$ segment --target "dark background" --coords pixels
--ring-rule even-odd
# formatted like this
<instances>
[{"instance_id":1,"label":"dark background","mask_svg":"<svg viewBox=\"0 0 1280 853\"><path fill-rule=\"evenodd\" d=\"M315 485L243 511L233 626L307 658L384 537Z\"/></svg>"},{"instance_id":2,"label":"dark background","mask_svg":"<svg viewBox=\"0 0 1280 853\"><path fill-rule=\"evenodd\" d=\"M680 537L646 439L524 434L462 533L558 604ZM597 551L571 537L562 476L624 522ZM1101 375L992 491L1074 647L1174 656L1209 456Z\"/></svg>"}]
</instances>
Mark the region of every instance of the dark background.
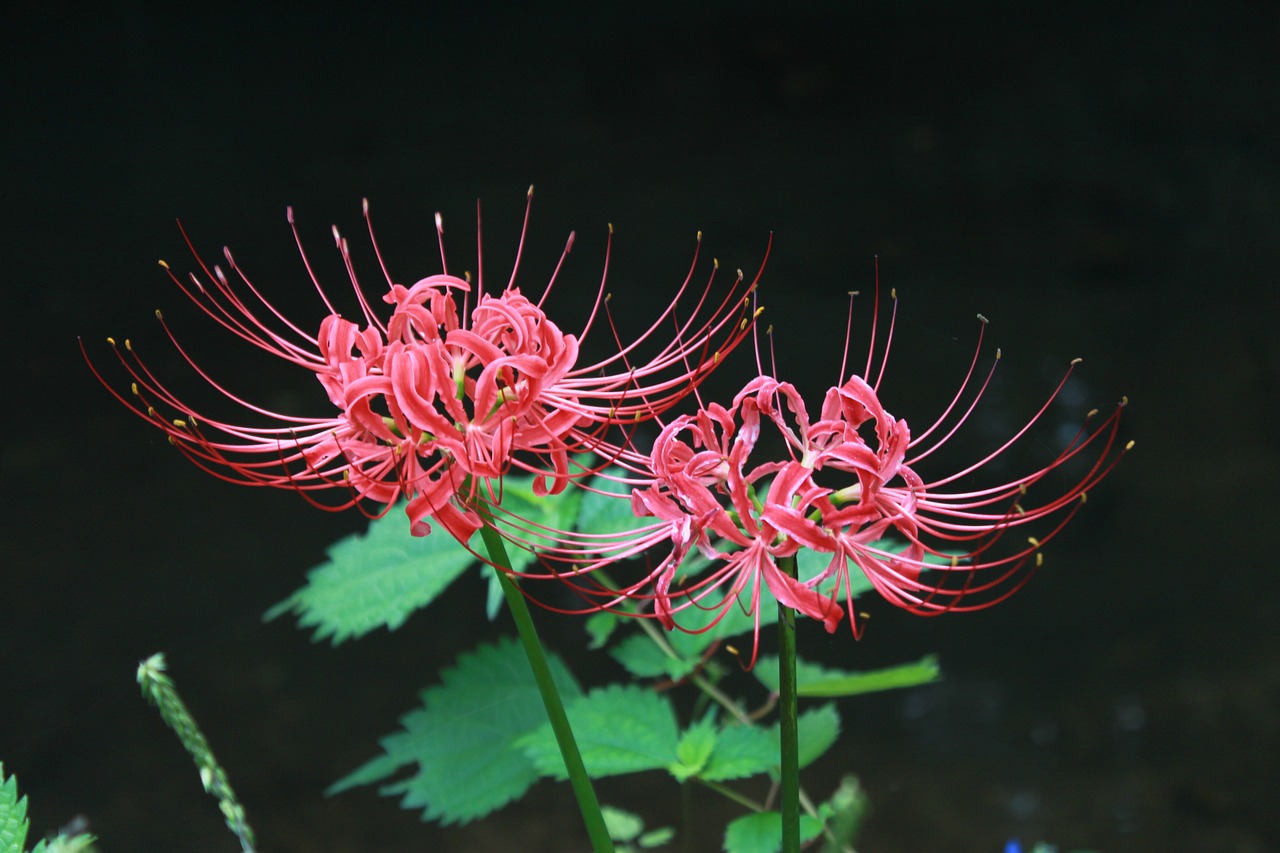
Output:
<instances>
[{"instance_id":1,"label":"dark background","mask_svg":"<svg viewBox=\"0 0 1280 853\"><path fill-rule=\"evenodd\" d=\"M199 387L174 358L151 312L162 306L184 343L255 400L328 405L306 378L245 350L191 309L154 263L191 266L175 217L209 257L225 243L281 305L308 323L319 317L283 215L290 203L322 277L344 286L327 227L336 222L367 260L359 203L369 196L387 261L407 280L438 270L431 214L444 212L453 265L474 266L474 200L484 199L487 268L498 283L509 267L528 183L539 187L522 283L537 293L571 228L579 235L557 299L572 314L597 284L607 221L617 228L610 282L618 312L643 318L683 276L698 228L724 267L754 269L770 231L776 240L762 290L784 374L818 392L838 369L846 291L871 287L873 256L902 301L885 403L898 415L926 419L947 399L971 351L979 310L1005 359L970 437L976 449L1017 427L1075 356L1086 360L1053 418L1066 424L1129 395L1122 435L1138 445L1049 552L1046 568L1013 601L981 614L922 621L873 600L867 636L802 634L802 652L855 669L940 653L946 680L933 688L847 703L841 749L816 770L815 789L851 769L873 798L863 851L996 851L1012 835L1110 851L1280 851L1275 775L1280 738L1280 644L1273 626L1280 462L1280 350L1273 332L1280 253L1279 80L1273 3L893 3L777 8L778 4L694 3L639 12L542 4L523 14L474 3L337 12L284 4L274 12L164 11L147 4L52 5L3 15L5 393L2 456L7 509L0 544L0 757L28 794L37 831L86 815L106 851L235 849L181 748L136 694L135 662L160 649L228 770L267 851L584 850L567 787L540 784L527 801L470 827L438 830L368 791L322 800L322 788L360 762L454 654L506 628L485 622L474 577L405 626L333 650L260 613L296 588L329 542L361 526L360 516L317 513L291 494L235 488L198 473L95 383L77 351L77 335L107 364L106 335L132 338L180 389ZM674 821L679 798L656 777L610 783L604 798ZM597 682L618 675L609 662L583 654L579 622L541 614L543 630ZM726 812L708 799L703 849L713 849ZM1009 461L1030 464L1056 441L1051 428Z\"/></svg>"}]
</instances>

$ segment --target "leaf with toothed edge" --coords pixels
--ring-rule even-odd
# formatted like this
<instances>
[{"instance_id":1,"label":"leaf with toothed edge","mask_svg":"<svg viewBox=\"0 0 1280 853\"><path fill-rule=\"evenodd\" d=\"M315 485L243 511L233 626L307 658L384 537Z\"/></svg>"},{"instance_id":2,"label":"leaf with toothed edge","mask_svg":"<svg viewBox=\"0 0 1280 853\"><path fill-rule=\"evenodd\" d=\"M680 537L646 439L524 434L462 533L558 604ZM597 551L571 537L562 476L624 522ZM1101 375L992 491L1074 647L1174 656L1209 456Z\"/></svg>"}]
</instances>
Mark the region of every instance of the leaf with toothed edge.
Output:
<instances>
[{"instance_id":1,"label":"leaf with toothed edge","mask_svg":"<svg viewBox=\"0 0 1280 853\"><path fill-rule=\"evenodd\" d=\"M381 794L401 797L402 808L422 810L423 818L445 824L470 822L522 796L538 777L540 768L514 744L545 721L542 703L522 646L510 637L461 655L454 666L441 672L441 684L421 692L422 705L401 718L401 729L381 739L383 753L332 785L326 793L335 794L353 787L386 781L406 768L412 769L408 777L381 786ZM562 662L552 654L549 658L554 681L567 704L580 695L579 686Z\"/></svg>"},{"instance_id":2,"label":"leaf with toothed edge","mask_svg":"<svg viewBox=\"0 0 1280 853\"><path fill-rule=\"evenodd\" d=\"M367 532L354 534L336 542L327 550L328 560L308 572L307 584L269 610L263 619L269 621L291 611L297 615L299 626L316 628L312 640L329 639L335 645L382 627L395 631L413 612L431 603L466 569L477 562L475 557L447 533L438 529L424 537L411 536L404 514L394 507L386 515L371 522Z\"/></svg>"}]
</instances>

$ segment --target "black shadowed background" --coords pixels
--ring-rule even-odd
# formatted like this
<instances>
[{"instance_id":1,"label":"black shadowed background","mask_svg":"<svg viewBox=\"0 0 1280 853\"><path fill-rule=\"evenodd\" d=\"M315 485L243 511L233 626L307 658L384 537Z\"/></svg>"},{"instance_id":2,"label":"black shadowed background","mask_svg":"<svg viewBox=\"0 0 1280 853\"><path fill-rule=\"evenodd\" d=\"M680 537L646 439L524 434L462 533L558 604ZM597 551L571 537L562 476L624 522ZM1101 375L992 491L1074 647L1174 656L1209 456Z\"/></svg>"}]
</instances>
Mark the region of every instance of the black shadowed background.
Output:
<instances>
[{"instance_id":1,"label":"black shadowed background","mask_svg":"<svg viewBox=\"0 0 1280 853\"><path fill-rule=\"evenodd\" d=\"M109 368L108 335L131 339L178 388L200 393L152 316L158 307L197 356L243 396L281 407L328 404L311 378L245 347L193 310L155 262L192 267L175 218L208 258L225 244L286 312L314 324L319 310L284 217L290 204L319 275L340 290L345 278L328 229L335 222L368 265L360 202L369 197L387 263L406 281L439 270L432 214L443 212L452 265L474 266L475 200L483 200L486 273L499 282L511 267L528 183L537 187L520 283L537 294L572 229L578 237L554 299L572 316L598 285L608 222L616 228L609 286L620 317L648 317L684 276L697 230L723 267L755 271L770 232L775 244L761 287L782 373L813 393L838 373L848 290L871 290L874 258L901 305L884 401L899 416L926 418L945 404L972 351L979 311L989 318L987 346L1004 352L995 387L953 460L1017 428L1076 356L1084 359L1045 430L1010 462L1030 464L1089 409L1131 398L1121 434L1138 445L1047 553L1046 567L1011 601L979 614L920 620L870 598L866 637L804 631L800 651L854 669L940 654L946 680L929 688L847 702L841 750L814 770L818 780L856 771L873 800L861 851L999 851L1011 836L1107 851L1280 851L1275 775L1280 747L1280 637L1273 627L1280 471L1280 347L1273 331L1280 256L1280 64L1274 46L1280 15L1271 3L927 3L811 4L718 3L624 7L450 3L335 11L281 3L275 11L181 10L127 2L10 9L1 16L7 373L1 454L7 496L0 555L0 759L29 795L37 832L85 815L105 851L235 849L185 754L137 693L135 663L160 649L248 809L264 851L579 850L587 847L567 786L540 783L525 801L469 827L439 829L366 790L324 800L323 788L364 760L442 665L507 626L484 620L481 582L472 576L404 627L332 649L261 613L296 588L330 542L364 525L359 514L321 514L291 494L231 487L199 472L98 386L79 354L77 336ZM592 681L617 677L613 662L584 653L580 621L538 613L546 637ZM605 799L673 822L679 798L656 777L611 781ZM714 850L723 816L708 798L708 825L696 848Z\"/></svg>"}]
</instances>

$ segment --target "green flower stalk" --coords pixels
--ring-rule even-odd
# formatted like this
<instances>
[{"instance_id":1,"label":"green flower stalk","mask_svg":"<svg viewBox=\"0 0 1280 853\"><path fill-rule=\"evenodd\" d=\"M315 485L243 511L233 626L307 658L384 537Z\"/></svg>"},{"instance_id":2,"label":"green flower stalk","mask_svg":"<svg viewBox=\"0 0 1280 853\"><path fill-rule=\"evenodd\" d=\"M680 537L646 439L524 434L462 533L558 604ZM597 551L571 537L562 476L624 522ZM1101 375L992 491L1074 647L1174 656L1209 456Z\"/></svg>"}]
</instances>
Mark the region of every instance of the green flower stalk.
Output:
<instances>
[{"instance_id":1,"label":"green flower stalk","mask_svg":"<svg viewBox=\"0 0 1280 853\"><path fill-rule=\"evenodd\" d=\"M179 695L173 682L165 672L166 664L163 653L156 653L138 665L137 679L145 698L158 709L163 720L175 733L196 764L204 789L216 798L227 825L239 840L243 853L255 853L255 836L247 821L244 810L230 784L226 774L214 756L208 742Z\"/></svg>"}]
</instances>

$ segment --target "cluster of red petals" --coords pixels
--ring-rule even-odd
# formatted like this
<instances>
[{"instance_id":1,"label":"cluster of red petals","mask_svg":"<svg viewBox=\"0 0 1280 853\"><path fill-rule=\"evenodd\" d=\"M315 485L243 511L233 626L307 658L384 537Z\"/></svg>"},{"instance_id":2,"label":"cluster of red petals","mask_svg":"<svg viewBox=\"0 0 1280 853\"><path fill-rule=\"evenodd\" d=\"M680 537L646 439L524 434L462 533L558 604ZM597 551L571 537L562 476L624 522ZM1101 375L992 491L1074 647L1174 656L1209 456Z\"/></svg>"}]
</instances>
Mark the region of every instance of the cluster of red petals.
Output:
<instances>
[{"instance_id":1,"label":"cluster of red petals","mask_svg":"<svg viewBox=\"0 0 1280 853\"><path fill-rule=\"evenodd\" d=\"M668 628L680 628L683 610L712 611L711 626L735 606L755 615L757 648L762 588L778 601L834 630L846 611L855 635L859 634L851 572L861 572L885 599L920 616L980 609L1001 601L1019 588L1041 560L1041 546L1058 533L1082 505L1090 488L1107 475L1129 445L1118 447L1117 432L1122 404L1095 427L1087 422L1052 461L1023 475L984 487L961 487L981 478L981 470L1019 441L1045 413L1068 379L1075 362L1043 405L1011 438L986 456L941 478L925 480L920 463L946 444L975 409L992 376L974 383L982 335L967 374L942 416L917 436L883 407L876 387L856 374L826 392L818 418L813 421L796 387L764 374L744 386L727 409L715 402L668 422L653 445L648 482L631 491L632 511L655 522L637 529L625 547L606 539L581 539L578 554L565 542L557 556L574 564L574 573L561 576L598 606L656 617ZM664 552L643 577L620 588L604 583L594 589L577 578L656 546ZM791 561L803 548L825 556L826 567L800 579ZM696 550L712 564L695 578L680 578L688 556ZM1010 532L1037 523L1038 536L1009 536ZM708 620L700 615L687 630L707 630ZM1055 471L1052 488L1039 483Z\"/></svg>"},{"instance_id":2,"label":"cluster of red petals","mask_svg":"<svg viewBox=\"0 0 1280 853\"><path fill-rule=\"evenodd\" d=\"M714 271L700 292L692 286L693 265L669 306L639 338L624 345L613 330L602 279L591 316L581 334L566 334L511 281L498 295L446 272L403 286L387 273L370 224L370 240L386 280L387 318L375 310L356 276L346 241L333 229L362 315L358 323L337 312L303 252L304 263L328 313L314 336L287 319L261 294L225 249L226 269L198 260L202 275L171 279L209 316L247 343L315 374L334 408L321 417L299 417L259 407L230 392L192 359L165 325L174 346L203 379L266 425L244 425L208 415L178 397L138 356L130 342L115 352L131 377L131 396L116 391L94 367L99 379L125 404L167 433L171 442L202 468L228 481L296 490L302 494L336 491L344 497L324 508L337 509L372 502L388 505L405 496L413 533L425 536L433 519L464 543L481 523L473 499L512 469L536 473L535 490L555 494L584 471L571 468L570 453L586 450L623 450L608 436L669 409L692 391L750 329L750 284L740 275L722 296L713 296ZM610 357L586 365L578 358L584 337L601 314L613 335ZM442 259L444 232L437 214Z\"/></svg>"}]
</instances>

